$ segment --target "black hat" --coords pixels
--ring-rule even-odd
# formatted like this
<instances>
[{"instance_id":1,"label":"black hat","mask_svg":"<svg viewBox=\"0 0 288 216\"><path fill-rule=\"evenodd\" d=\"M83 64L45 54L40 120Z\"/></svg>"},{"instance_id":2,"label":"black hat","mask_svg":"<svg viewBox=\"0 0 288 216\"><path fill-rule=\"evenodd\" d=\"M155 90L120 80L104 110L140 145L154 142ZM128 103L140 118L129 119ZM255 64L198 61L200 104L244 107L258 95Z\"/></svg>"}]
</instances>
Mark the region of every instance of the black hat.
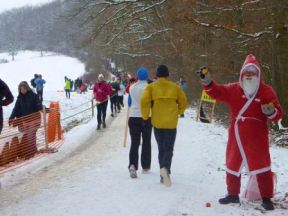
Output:
<instances>
[{"instance_id":1,"label":"black hat","mask_svg":"<svg viewBox=\"0 0 288 216\"><path fill-rule=\"evenodd\" d=\"M168 77L169 75L169 71L167 66L165 65L159 65L157 69L157 71L156 76L159 77Z\"/></svg>"}]
</instances>

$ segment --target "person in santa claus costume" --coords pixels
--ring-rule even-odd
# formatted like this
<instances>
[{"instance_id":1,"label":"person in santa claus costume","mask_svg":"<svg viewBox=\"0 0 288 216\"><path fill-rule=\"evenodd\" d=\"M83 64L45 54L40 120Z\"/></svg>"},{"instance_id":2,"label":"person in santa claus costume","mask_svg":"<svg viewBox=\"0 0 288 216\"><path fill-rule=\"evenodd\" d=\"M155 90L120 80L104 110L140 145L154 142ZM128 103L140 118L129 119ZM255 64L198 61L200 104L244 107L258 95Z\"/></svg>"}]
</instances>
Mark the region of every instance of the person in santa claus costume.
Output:
<instances>
[{"instance_id":1,"label":"person in santa claus costume","mask_svg":"<svg viewBox=\"0 0 288 216\"><path fill-rule=\"evenodd\" d=\"M256 175L259 190L262 198L262 206L267 210L273 210L274 206L271 200L273 196L273 176L271 170L271 162L269 148L269 132L267 124L268 120L277 121L282 117L282 110L275 92L272 87L264 83L262 78L260 66L256 58L250 53L246 59L241 69L239 82L226 84L221 85L212 80L207 68L201 68L200 73L201 81L207 94L213 98L228 105L230 109L231 116L228 140L226 152L226 181L228 194L226 197L219 199L219 204L240 203L239 197L241 180L241 172L244 166L249 175Z\"/></svg>"}]
</instances>

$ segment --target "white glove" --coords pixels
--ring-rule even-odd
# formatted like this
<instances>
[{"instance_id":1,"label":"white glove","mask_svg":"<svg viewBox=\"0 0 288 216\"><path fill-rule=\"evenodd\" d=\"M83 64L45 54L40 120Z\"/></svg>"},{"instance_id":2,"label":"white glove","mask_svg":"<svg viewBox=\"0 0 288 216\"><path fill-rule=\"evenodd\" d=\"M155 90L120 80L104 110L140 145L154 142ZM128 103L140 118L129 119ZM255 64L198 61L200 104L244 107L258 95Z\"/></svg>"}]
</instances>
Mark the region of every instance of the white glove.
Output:
<instances>
[{"instance_id":1,"label":"white glove","mask_svg":"<svg viewBox=\"0 0 288 216\"><path fill-rule=\"evenodd\" d=\"M273 115L275 112L275 107L273 103L271 103L267 104L261 105L262 112L266 115L269 116Z\"/></svg>"}]
</instances>

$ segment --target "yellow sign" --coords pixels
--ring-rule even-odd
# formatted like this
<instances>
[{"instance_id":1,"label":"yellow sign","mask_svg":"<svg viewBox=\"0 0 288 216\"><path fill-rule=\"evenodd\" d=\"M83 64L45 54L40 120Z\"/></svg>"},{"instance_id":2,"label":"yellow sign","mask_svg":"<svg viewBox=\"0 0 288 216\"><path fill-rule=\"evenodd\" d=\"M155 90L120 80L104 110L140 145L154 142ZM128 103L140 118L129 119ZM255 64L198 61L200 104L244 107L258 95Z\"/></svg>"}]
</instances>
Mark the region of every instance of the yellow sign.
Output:
<instances>
[{"instance_id":1,"label":"yellow sign","mask_svg":"<svg viewBox=\"0 0 288 216\"><path fill-rule=\"evenodd\" d=\"M200 102L198 107L196 119L197 121L200 120L203 122L207 123L211 123L214 113L216 102L216 100L212 98L203 90L201 96ZM204 103L204 107L203 105Z\"/></svg>"},{"instance_id":2,"label":"yellow sign","mask_svg":"<svg viewBox=\"0 0 288 216\"><path fill-rule=\"evenodd\" d=\"M214 103L216 102L216 100L210 97L205 91L204 89L202 92L201 99L201 101L209 102Z\"/></svg>"}]
</instances>

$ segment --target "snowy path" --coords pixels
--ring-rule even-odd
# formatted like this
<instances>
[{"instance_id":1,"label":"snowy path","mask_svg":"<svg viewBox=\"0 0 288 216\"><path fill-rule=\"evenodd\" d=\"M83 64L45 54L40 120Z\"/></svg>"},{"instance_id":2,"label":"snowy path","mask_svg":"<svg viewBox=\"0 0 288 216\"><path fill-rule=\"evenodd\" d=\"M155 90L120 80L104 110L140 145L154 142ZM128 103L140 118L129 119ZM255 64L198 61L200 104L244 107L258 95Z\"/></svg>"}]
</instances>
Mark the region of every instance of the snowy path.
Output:
<instances>
[{"instance_id":1,"label":"snowy path","mask_svg":"<svg viewBox=\"0 0 288 216\"><path fill-rule=\"evenodd\" d=\"M252 204L246 202L241 206L237 205L231 206L220 206L217 202L218 198L225 194L225 181L224 162L225 146L227 133L226 129L216 125L209 125L198 123L188 117L180 120L172 167L172 178L173 184L171 188L166 188L159 183L159 170L157 160L157 147L153 137L153 157L152 170L150 174L142 174L140 169L138 180L129 179L127 167L129 148L123 149L122 142L125 120L125 114L121 113L109 126L107 131L93 134L89 140L68 157L43 170L37 174L11 188L5 188L0 191L0 215L11 216L32 216L36 215L63 216L91 216L117 215L130 216L164 216L192 215L196 216L233 215L237 216L242 215L262 215L261 211L253 209L260 203ZM279 177L279 189L283 193L277 194L280 199L288 189L287 162L287 150L274 148L272 152L275 168ZM287 215L287 210L278 209L265 215ZM211 202L212 208L205 207L206 202Z\"/></svg>"}]
</instances>

